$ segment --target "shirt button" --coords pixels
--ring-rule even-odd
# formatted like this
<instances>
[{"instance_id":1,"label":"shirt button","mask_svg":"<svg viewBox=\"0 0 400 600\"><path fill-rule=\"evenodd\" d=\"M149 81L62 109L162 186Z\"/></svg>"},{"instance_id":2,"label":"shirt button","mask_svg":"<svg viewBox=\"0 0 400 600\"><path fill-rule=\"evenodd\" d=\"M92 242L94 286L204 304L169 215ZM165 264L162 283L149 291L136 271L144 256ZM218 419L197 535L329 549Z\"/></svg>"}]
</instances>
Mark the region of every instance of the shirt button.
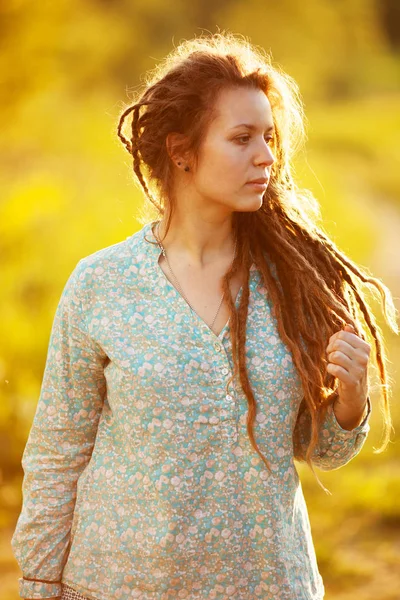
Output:
<instances>
[{"instance_id":1,"label":"shirt button","mask_svg":"<svg viewBox=\"0 0 400 600\"><path fill-rule=\"evenodd\" d=\"M215 350L218 352L220 352L222 349L222 347L220 343L216 342L215 341L214 346Z\"/></svg>"},{"instance_id":2,"label":"shirt button","mask_svg":"<svg viewBox=\"0 0 400 600\"><path fill-rule=\"evenodd\" d=\"M233 396L229 394L226 395L226 400L231 401L229 400L233 400Z\"/></svg>"},{"instance_id":3,"label":"shirt button","mask_svg":"<svg viewBox=\"0 0 400 600\"><path fill-rule=\"evenodd\" d=\"M223 375L227 375L229 372L228 368L223 368L222 367L221 372Z\"/></svg>"}]
</instances>

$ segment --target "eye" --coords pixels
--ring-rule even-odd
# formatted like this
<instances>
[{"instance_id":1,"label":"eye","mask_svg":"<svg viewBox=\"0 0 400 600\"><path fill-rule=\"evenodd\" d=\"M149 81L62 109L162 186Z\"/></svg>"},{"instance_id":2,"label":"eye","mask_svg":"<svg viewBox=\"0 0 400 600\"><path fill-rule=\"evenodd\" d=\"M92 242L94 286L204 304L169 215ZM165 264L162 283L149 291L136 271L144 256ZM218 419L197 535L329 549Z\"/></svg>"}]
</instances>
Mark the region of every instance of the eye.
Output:
<instances>
[{"instance_id":1,"label":"eye","mask_svg":"<svg viewBox=\"0 0 400 600\"><path fill-rule=\"evenodd\" d=\"M235 139L239 141L239 140L243 140L244 138L246 141L244 143L249 140L249 136L247 135L243 135L245 136L240 136L236 138ZM243 145L242 142L239 142L239 143Z\"/></svg>"},{"instance_id":2,"label":"eye","mask_svg":"<svg viewBox=\"0 0 400 600\"><path fill-rule=\"evenodd\" d=\"M236 138L234 139L237 140L242 145L246 144L249 140L250 138L251 137L247 135L243 135ZM267 143L269 143L273 141L273 137L269 136L265 137L267 138L264 138ZM244 140L244 142L243 142L239 140Z\"/></svg>"}]
</instances>

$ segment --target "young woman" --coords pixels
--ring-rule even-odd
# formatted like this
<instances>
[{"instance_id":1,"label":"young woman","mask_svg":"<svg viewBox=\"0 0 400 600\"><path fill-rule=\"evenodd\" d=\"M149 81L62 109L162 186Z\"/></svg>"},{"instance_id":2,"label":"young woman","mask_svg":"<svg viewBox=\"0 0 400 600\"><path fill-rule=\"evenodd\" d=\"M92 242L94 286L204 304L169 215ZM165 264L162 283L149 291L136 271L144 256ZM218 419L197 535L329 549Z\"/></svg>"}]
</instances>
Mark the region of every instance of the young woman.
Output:
<instances>
[{"instance_id":1,"label":"young woman","mask_svg":"<svg viewBox=\"0 0 400 600\"><path fill-rule=\"evenodd\" d=\"M373 342L381 378L387 446L391 428L387 380L381 333L361 290L360 282L372 284L381 292L387 322L397 333L396 314L389 291L379 280L367 275L339 250L312 218L309 194L296 186L291 173L291 158L303 135L303 111L296 83L241 37L221 33L184 42L160 65L133 103L121 116L117 133L133 159L134 172L158 215L130 237L80 260L69 278L56 311L39 402L22 461L24 502L11 545L22 570L21 597L105 600L238 599L321 600L325 593L319 574L306 507L294 459L326 471L343 466L359 453L369 432L370 406L367 369ZM126 118L132 112L130 139L121 132Z\"/></svg>"}]
</instances>

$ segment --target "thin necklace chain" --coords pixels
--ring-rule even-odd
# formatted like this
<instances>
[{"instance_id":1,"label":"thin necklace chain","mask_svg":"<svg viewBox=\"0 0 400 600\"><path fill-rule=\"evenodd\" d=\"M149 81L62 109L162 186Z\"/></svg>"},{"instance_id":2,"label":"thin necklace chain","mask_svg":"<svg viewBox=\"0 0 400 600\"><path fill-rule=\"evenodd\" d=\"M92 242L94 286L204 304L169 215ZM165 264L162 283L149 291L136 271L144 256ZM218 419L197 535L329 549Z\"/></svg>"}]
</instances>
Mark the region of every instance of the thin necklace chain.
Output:
<instances>
[{"instance_id":1,"label":"thin necklace chain","mask_svg":"<svg viewBox=\"0 0 400 600\"><path fill-rule=\"evenodd\" d=\"M168 267L178 286L180 292L190 307L193 312L197 312L193 308L183 291L179 281L173 271L171 267L165 250L161 242L157 233L155 236L158 244L162 252L162 253L166 260ZM223 293L217 310L217 311L211 324L209 329L212 329L222 304L224 296ZM231 267L236 256L237 239L235 241L234 252L234 256L231 265ZM159 223L157 223L157 231L158 233Z\"/></svg>"}]
</instances>

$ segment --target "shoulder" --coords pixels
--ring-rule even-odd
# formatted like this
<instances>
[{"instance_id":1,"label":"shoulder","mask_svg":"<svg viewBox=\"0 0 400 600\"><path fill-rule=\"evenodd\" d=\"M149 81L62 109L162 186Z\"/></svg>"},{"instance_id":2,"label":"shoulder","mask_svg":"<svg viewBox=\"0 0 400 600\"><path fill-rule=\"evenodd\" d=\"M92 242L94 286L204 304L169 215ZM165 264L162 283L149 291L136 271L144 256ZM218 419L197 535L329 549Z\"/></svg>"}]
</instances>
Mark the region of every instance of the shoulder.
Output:
<instances>
[{"instance_id":1,"label":"shoulder","mask_svg":"<svg viewBox=\"0 0 400 600\"><path fill-rule=\"evenodd\" d=\"M93 291L97 288L98 290L102 290L120 285L121 281L127 282L131 282L135 275L142 268L146 268L147 263L143 237L145 227L133 234L122 241L100 249L80 259L76 265L70 276L75 285L74 287L83 292L86 287Z\"/></svg>"},{"instance_id":2,"label":"shoulder","mask_svg":"<svg viewBox=\"0 0 400 600\"><path fill-rule=\"evenodd\" d=\"M140 254L142 249L142 243L144 227L134 234L122 241L100 249L80 259L79 263L82 268L90 268L107 267L125 262L131 264L136 258L140 258Z\"/></svg>"}]
</instances>

